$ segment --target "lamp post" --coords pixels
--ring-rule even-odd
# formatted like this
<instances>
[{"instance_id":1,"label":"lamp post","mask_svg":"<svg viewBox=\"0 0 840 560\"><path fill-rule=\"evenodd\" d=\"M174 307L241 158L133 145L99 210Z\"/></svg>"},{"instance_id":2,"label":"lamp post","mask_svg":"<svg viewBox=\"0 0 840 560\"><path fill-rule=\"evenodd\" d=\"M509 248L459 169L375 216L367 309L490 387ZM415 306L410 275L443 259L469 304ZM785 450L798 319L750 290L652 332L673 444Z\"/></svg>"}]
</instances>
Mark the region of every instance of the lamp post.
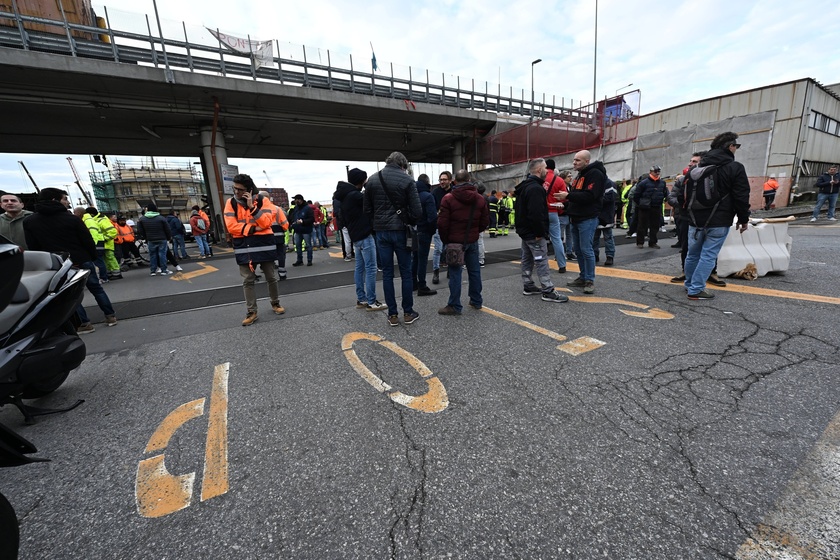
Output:
<instances>
[{"instance_id":1,"label":"lamp post","mask_svg":"<svg viewBox=\"0 0 840 560\"><path fill-rule=\"evenodd\" d=\"M530 131L531 125L533 121L534 115L534 66L542 61L542 59L537 59L531 62L531 112L528 124L526 131L526 157L529 162L530 160Z\"/></svg>"},{"instance_id":2,"label":"lamp post","mask_svg":"<svg viewBox=\"0 0 840 560\"><path fill-rule=\"evenodd\" d=\"M624 89L626 89L634 85L635 84L631 83L627 85L617 89L615 95L616 96L618 96L618 92Z\"/></svg>"}]
</instances>

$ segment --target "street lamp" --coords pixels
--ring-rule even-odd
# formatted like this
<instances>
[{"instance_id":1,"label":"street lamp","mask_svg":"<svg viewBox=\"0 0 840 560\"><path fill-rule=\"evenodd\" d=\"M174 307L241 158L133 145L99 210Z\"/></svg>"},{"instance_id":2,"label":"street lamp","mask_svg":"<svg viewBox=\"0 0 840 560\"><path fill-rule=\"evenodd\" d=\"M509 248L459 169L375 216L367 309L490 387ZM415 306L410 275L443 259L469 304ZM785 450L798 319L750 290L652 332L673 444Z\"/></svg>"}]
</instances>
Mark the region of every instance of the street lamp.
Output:
<instances>
[{"instance_id":1,"label":"street lamp","mask_svg":"<svg viewBox=\"0 0 840 560\"><path fill-rule=\"evenodd\" d=\"M617 89L615 95L616 96L617 96L619 91L625 89L626 89L634 85L635 84L631 83L627 85Z\"/></svg>"},{"instance_id":2,"label":"street lamp","mask_svg":"<svg viewBox=\"0 0 840 560\"><path fill-rule=\"evenodd\" d=\"M529 120L528 126L526 132L526 157L530 162L530 131L531 125L533 121L534 115L534 66L542 61L542 59L537 59L531 62L531 91L532 95L531 102L531 114Z\"/></svg>"}]
</instances>

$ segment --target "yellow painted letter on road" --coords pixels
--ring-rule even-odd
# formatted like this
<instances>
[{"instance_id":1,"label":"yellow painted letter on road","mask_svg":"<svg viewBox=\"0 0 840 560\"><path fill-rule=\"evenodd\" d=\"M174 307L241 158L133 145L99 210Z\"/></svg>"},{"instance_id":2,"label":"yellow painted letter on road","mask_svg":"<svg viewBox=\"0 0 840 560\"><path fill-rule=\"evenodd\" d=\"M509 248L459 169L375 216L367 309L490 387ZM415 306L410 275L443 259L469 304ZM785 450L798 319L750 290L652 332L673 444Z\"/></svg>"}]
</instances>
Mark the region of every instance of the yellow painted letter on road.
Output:
<instances>
[{"instance_id":1,"label":"yellow painted letter on road","mask_svg":"<svg viewBox=\"0 0 840 560\"><path fill-rule=\"evenodd\" d=\"M353 332L345 335L342 340L342 350L351 366L359 375L379 392L385 392L394 402L415 410L428 413L435 413L446 409L449 403L445 387L419 359L405 349L374 334L358 332ZM354 347L355 341L366 340L377 343L381 346L395 353L415 369L426 381L428 389L425 394L418 396L410 396L394 390L363 363L356 353Z\"/></svg>"}]
</instances>

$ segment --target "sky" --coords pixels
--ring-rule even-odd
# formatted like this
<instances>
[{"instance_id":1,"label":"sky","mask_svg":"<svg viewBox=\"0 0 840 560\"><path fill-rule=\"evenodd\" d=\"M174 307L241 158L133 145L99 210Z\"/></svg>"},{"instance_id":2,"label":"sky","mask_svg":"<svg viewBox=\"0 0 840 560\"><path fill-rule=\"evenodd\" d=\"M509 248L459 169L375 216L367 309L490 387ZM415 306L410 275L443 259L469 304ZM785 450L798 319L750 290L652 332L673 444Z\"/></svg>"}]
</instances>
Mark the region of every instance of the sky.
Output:
<instances>
[{"instance_id":1,"label":"sky","mask_svg":"<svg viewBox=\"0 0 840 560\"><path fill-rule=\"evenodd\" d=\"M639 89L641 115L693 101L808 77L827 85L840 82L840 58L836 22L840 21L840 3L835 0L688 1L668 0L598 0L597 5L597 67L595 59L596 1L427 0L415 3L345 0L309 0L302 2L196 0L158 1L158 10L167 38L185 24L191 36L204 26L232 35L279 42L305 46L325 56L328 49L333 61L351 54L356 68L370 64L371 43L381 71L388 72L390 63L402 68L461 77L461 83L502 84L502 89L531 92L531 61L542 59L534 68L535 98L591 101ZM344 178L346 164L373 173L382 162L309 162L231 158L229 162L253 177L259 186L281 187L315 200L328 201L338 181ZM0 188L16 192L34 191L17 161L23 161L40 187L73 185L73 176L65 157L71 155L86 185L91 165L87 154L46 155L28 154L0 154ZM100 16L107 5L112 21L131 21L143 32L146 13L154 25L153 0L96 0L92 3ZM428 173L434 180L449 165L415 165L415 174ZM132 159L109 153L109 159ZM182 159L186 162L198 161L195 156ZM96 172L105 169L94 163Z\"/></svg>"}]
</instances>

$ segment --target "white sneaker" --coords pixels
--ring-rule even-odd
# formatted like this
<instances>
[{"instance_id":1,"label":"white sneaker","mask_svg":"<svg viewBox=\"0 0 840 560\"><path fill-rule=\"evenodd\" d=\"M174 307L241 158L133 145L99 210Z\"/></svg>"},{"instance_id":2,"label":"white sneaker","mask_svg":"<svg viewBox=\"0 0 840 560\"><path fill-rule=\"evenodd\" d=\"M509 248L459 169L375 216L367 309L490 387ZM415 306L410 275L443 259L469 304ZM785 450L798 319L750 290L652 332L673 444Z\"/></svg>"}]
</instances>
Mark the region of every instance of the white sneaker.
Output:
<instances>
[{"instance_id":1,"label":"white sneaker","mask_svg":"<svg viewBox=\"0 0 840 560\"><path fill-rule=\"evenodd\" d=\"M837 218L831 217L833 218L828 218L828 221L837 221Z\"/></svg>"},{"instance_id":2,"label":"white sneaker","mask_svg":"<svg viewBox=\"0 0 840 560\"><path fill-rule=\"evenodd\" d=\"M155 271L156 274L160 274L161 273L161 269L159 268L158 267Z\"/></svg>"},{"instance_id":3,"label":"white sneaker","mask_svg":"<svg viewBox=\"0 0 840 560\"><path fill-rule=\"evenodd\" d=\"M817 218L812 217L810 220L810 222L816 222L817 220Z\"/></svg>"},{"instance_id":4,"label":"white sneaker","mask_svg":"<svg viewBox=\"0 0 840 560\"><path fill-rule=\"evenodd\" d=\"M183 271L183 269L180 265L176 265L176 271L180 271L179 272Z\"/></svg>"},{"instance_id":5,"label":"white sneaker","mask_svg":"<svg viewBox=\"0 0 840 560\"><path fill-rule=\"evenodd\" d=\"M173 271L169 270L166 271L161 273L161 275L172 275L173 273Z\"/></svg>"}]
</instances>

